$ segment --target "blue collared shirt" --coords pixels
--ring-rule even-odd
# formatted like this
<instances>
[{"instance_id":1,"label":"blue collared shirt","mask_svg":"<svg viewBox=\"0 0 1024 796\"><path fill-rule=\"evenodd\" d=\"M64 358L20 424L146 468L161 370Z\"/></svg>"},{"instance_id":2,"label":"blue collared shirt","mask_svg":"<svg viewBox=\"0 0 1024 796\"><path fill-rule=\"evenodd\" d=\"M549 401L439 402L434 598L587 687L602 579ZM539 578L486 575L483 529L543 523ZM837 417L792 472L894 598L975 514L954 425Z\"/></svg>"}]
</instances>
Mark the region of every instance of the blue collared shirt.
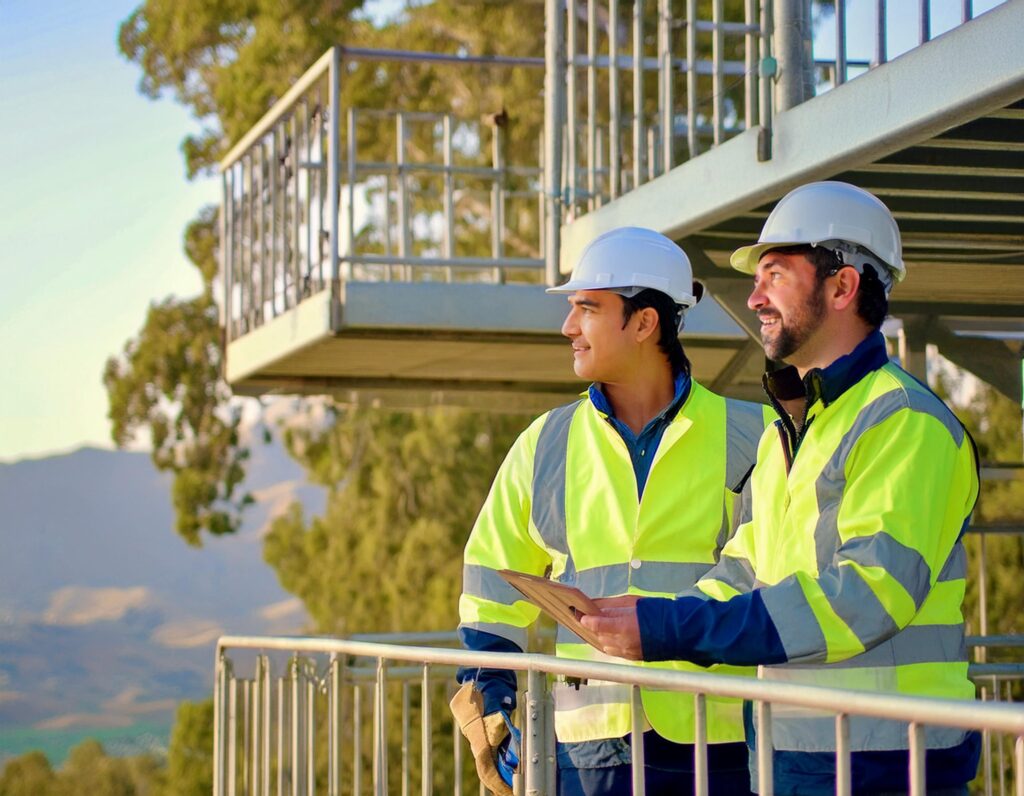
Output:
<instances>
[{"instance_id":1,"label":"blue collared shirt","mask_svg":"<svg viewBox=\"0 0 1024 796\"><path fill-rule=\"evenodd\" d=\"M603 414L625 443L630 456L636 478L638 499L642 497L653 460L665 430L672 421L690 393L691 380L687 374L681 373L675 377L675 395L671 402L654 418L648 422L639 434L634 434L630 428L615 416L613 408L597 383L591 385L588 392L590 400L596 409Z\"/></svg>"}]
</instances>

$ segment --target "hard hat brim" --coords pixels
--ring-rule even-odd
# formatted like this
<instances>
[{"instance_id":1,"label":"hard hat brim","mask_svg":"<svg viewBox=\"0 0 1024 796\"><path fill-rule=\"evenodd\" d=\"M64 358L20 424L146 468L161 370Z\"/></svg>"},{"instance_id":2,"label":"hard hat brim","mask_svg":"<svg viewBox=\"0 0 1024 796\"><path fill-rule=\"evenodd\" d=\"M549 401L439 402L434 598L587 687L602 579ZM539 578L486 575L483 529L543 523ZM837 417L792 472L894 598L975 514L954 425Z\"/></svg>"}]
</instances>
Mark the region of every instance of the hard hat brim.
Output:
<instances>
[{"instance_id":1,"label":"hard hat brim","mask_svg":"<svg viewBox=\"0 0 1024 796\"><path fill-rule=\"evenodd\" d=\"M545 288L546 294L567 295L583 290L593 290L632 291L631 295L635 295L645 289L657 290L657 288L647 288L630 284L626 285L617 285L604 283L596 284L588 280L571 280L567 283L557 286ZM695 306L703 295L703 286L694 281L693 294L677 297L669 296L678 305L689 308Z\"/></svg>"},{"instance_id":2,"label":"hard hat brim","mask_svg":"<svg viewBox=\"0 0 1024 796\"><path fill-rule=\"evenodd\" d=\"M807 241L781 241L779 242L759 243L739 248L730 256L730 264L732 268L741 272L753 275L756 271L760 258L767 252L773 249L802 245L807 245Z\"/></svg>"}]
</instances>

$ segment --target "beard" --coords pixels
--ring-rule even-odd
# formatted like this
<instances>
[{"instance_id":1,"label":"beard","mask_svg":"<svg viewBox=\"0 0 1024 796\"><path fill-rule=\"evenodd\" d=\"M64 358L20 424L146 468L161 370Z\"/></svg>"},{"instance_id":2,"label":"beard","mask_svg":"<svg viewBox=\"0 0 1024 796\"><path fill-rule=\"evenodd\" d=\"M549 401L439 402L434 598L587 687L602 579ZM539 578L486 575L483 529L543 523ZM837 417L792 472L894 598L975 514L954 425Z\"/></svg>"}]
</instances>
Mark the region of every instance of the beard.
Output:
<instances>
[{"instance_id":1,"label":"beard","mask_svg":"<svg viewBox=\"0 0 1024 796\"><path fill-rule=\"evenodd\" d=\"M819 327L826 314L826 305L824 295L824 282L817 284L813 291L802 304L793 309L788 320L784 320L777 311L770 309L758 313L758 317L773 317L779 319L772 331L761 329L761 339L767 358L777 361L784 361L803 346Z\"/></svg>"}]
</instances>

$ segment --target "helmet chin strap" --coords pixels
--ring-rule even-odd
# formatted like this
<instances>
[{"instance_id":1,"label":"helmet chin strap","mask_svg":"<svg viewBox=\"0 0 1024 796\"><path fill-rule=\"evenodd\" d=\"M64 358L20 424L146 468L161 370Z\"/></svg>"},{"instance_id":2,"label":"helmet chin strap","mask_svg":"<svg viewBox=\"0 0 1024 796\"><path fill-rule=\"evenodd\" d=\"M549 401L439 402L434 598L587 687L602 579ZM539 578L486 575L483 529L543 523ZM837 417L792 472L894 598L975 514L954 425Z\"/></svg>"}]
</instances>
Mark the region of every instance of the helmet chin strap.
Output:
<instances>
[{"instance_id":1,"label":"helmet chin strap","mask_svg":"<svg viewBox=\"0 0 1024 796\"><path fill-rule=\"evenodd\" d=\"M677 305L678 320L677 329L677 335L682 333L684 329L686 315L689 308L685 307L681 305Z\"/></svg>"},{"instance_id":2,"label":"helmet chin strap","mask_svg":"<svg viewBox=\"0 0 1024 796\"><path fill-rule=\"evenodd\" d=\"M838 259L844 264L855 268L863 276L866 267L870 266L884 288L886 296L889 296L894 284L892 271L868 250L863 247L841 240L828 240L813 244L833 251Z\"/></svg>"}]
</instances>

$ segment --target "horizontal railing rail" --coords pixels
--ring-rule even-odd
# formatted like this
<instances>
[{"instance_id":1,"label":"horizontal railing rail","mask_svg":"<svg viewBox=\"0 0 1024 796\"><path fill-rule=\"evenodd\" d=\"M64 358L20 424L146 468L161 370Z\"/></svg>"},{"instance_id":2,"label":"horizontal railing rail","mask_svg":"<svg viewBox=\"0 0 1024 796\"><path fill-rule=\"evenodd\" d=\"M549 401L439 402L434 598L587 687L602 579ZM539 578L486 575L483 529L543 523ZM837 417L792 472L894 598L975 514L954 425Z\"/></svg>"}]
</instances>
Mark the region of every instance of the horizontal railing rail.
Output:
<instances>
[{"instance_id":1,"label":"horizontal railing rail","mask_svg":"<svg viewBox=\"0 0 1024 796\"><path fill-rule=\"evenodd\" d=\"M643 761L641 687L692 693L696 700L696 793L707 793L706 695L725 696L754 702L759 742L757 751L760 794L772 796L771 711L774 704L828 712L836 715L837 794L850 794L849 718L860 715L908 723L910 794L924 795L924 726L933 725L1004 734L1013 738L1018 794L1024 786L1024 710L1016 706L835 689L730 676L640 668L613 663L577 661L544 655L496 653L329 638L225 636L217 642L215 696L215 794L237 793L239 778L256 794L276 770L280 789L284 784L286 767L292 794L311 792L316 780L314 707L321 688L327 701L328 792L341 794L342 688L354 684L353 711L358 728L362 682L373 676L373 793L388 794L387 682L402 679L402 734L403 792L408 792L409 735L409 680L420 679L425 696L421 699L422 793L431 793L432 737L429 692L433 667L481 667L513 670L527 674L527 690L520 707L524 720L523 776L527 794L553 793L553 730L547 676L557 675L628 684L632 688L634 712L633 760ZM280 728L288 718L291 750L288 762L283 730L277 732L278 757L271 755L272 713L269 653L289 654L290 678L279 678L277 718ZM232 657L256 655L256 675L242 689L245 710L239 722L238 682ZM354 731L353 793L361 791L361 730ZM327 656L322 679L318 668L302 656ZM457 768L461 763L461 744L456 737L453 753ZM643 794L643 778L634 777L634 793ZM389 667L393 660L407 665ZM238 742L240 724L245 738Z\"/></svg>"}]
</instances>

